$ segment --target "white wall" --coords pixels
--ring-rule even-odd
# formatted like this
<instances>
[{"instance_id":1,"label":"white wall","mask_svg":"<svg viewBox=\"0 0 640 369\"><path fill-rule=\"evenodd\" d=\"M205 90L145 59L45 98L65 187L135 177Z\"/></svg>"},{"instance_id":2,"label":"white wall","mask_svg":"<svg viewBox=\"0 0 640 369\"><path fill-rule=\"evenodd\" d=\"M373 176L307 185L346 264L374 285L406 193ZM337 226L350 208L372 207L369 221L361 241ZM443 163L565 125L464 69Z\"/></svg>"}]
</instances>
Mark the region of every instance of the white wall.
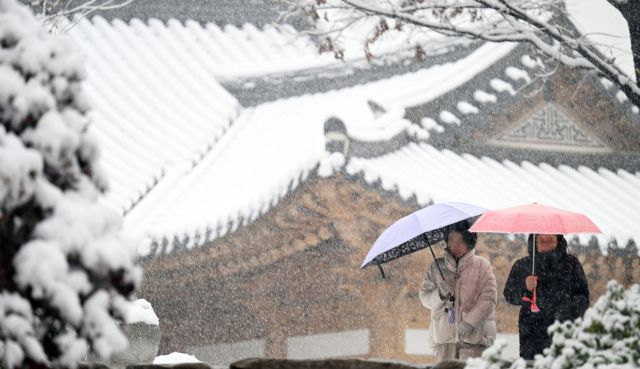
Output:
<instances>
[{"instance_id":1,"label":"white wall","mask_svg":"<svg viewBox=\"0 0 640 369\"><path fill-rule=\"evenodd\" d=\"M288 337L287 342L287 359L317 359L358 355L364 355L370 353L370 333L368 329L349 331L324 334ZM212 366L227 365L235 361L251 357L265 357L265 340L253 340L234 343L226 343L203 346L190 346L185 348L185 352ZM409 355L421 355L432 356L435 354L428 344L429 333L428 329L405 329L405 353ZM515 334L498 334L497 339L507 339L507 346L504 352L506 357L515 358L519 357L519 336Z\"/></svg>"},{"instance_id":2,"label":"white wall","mask_svg":"<svg viewBox=\"0 0 640 369\"><path fill-rule=\"evenodd\" d=\"M429 346L429 329L405 329L405 353L409 355L427 355L431 356L435 355L433 351Z\"/></svg>"},{"instance_id":3,"label":"white wall","mask_svg":"<svg viewBox=\"0 0 640 369\"><path fill-rule=\"evenodd\" d=\"M340 332L324 334L288 337L287 342L287 359L316 359L368 354L370 349L369 340L369 329Z\"/></svg>"},{"instance_id":4,"label":"white wall","mask_svg":"<svg viewBox=\"0 0 640 369\"><path fill-rule=\"evenodd\" d=\"M405 329L405 353L409 355L426 355L431 356L435 355L433 351L429 346L429 329ZM509 358L519 358L519 334L498 334L496 339L506 339L507 343L507 346L503 352L504 355Z\"/></svg>"},{"instance_id":5,"label":"white wall","mask_svg":"<svg viewBox=\"0 0 640 369\"><path fill-rule=\"evenodd\" d=\"M253 340L234 343L223 343L204 346L189 346L185 348L186 353L193 355L198 359L210 365L214 366L227 365L233 362L250 357L254 358L259 357L265 357L265 340Z\"/></svg>"},{"instance_id":6,"label":"white wall","mask_svg":"<svg viewBox=\"0 0 640 369\"><path fill-rule=\"evenodd\" d=\"M519 334L497 334L496 339L507 339L507 347L503 351L504 356L511 358L519 358Z\"/></svg>"}]
</instances>

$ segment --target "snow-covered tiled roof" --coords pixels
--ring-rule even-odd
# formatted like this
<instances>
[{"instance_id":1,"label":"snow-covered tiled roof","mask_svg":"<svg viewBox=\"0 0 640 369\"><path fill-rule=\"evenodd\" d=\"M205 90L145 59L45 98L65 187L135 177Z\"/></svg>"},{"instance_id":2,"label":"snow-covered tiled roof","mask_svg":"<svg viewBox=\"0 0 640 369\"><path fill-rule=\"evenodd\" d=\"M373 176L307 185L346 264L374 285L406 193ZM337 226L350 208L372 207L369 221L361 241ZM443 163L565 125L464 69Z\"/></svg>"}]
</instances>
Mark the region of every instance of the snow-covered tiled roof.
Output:
<instances>
[{"instance_id":1,"label":"snow-covered tiled roof","mask_svg":"<svg viewBox=\"0 0 640 369\"><path fill-rule=\"evenodd\" d=\"M85 20L69 32L77 39L82 39L83 35L101 39L105 44L113 44L115 54L127 49L131 50L121 57L138 55L145 49L157 57L169 56L174 66L180 64L185 68L192 68L204 77L227 80L244 77L259 76L267 74L304 69L340 63L333 55L325 54L319 55L316 46L306 37L301 36L290 26L283 26L278 29L272 26L267 26L261 31L251 24L246 24L240 28L230 25L221 28L211 23L203 26L194 21L188 21L184 24L176 20L169 20L166 24L156 19L149 20L148 24L136 19L131 20L128 24L118 18L109 23L103 17L94 17L91 21Z\"/></svg>"},{"instance_id":2,"label":"snow-covered tiled roof","mask_svg":"<svg viewBox=\"0 0 640 369\"><path fill-rule=\"evenodd\" d=\"M620 245L637 236L629 221L640 216L640 207L629 205L628 198L636 198L640 191L640 179L630 173L592 172L586 169L554 168L547 165L502 163L438 150L426 144L415 144L383 157L373 159L349 158L346 162L342 154L325 152L324 123L333 116L344 122L349 136L360 140L385 141L404 131L416 137L425 133L423 129L403 118L406 107L435 99L465 83L514 49L513 44L485 44L465 58L412 73L328 93L301 96L264 104L245 110L206 156L194 167L176 168L125 217L125 227L148 241L168 241L166 252L170 252L175 240L189 249L234 231L265 213L316 169L321 176L331 175L336 170L344 170L349 175L362 175L371 184L379 178L384 189L397 189L403 198L416 196L420 204L425 205L431 201L465 201L492 208L523 204L534 201L585 213L606 233L599 244L604 245L614 236ZM369 105L370 100L385 108L386 113L376 118ZM140 250L143 255L153 250L147 241ZM463 103L461 110L470 110Z\"/></svg>"},{"instance_id":3,"label":"snow-covered tiled roof","mask_svg":"<svg viewBox=\"0 0 640 369\"><path fill-rule=\"evenodd\" d=\"M318 55L314 45L274 28L200 26L197 22L141 22L134 19L128 24L118 20L109 23L98 16L91 21L84 20L68 33L87 55L88 77L85 87L94 107L91 128L103 150L103 163L113 186L105 199L126 214L124 227L143 238L141 253L149 252L149 241L169 240L167 252L175 239L190 248L233 231L265 213L313 171L325 176L342 169L347 175L362 175L368 183L380 182L383 188L396 190L404 198L415 196L420 204L447 201L466 201L493 209L534 201L585 213L606 233L598 239L605 246L613 237L621 245L638 238L629 219L638 219L639 176L622 171L557 168L546 165L504 163L438 150L426 144L412 144L396 152L374 159L349 158L325 151L324 123L333 116L344 122L349 138L365 142L381 142L405 133L418 141L428 136L428 130L442 131L443 126L467 124L472 117L490 112L495 103L508 98L533 75L537 62L514 54L516 43L484 44L460 59L350 88L280 100L243 110L238 102L217 81L314 68L337 63L331 55ZM441 98L460 88L509 55L512 60L496 74L453 100ZM405 109L437 101L433 116L424 115L420 127L404 119ZM371 112L371 102L385 110L381 117ZM618 96L619 103L630 105L622 96Z\"/></svg>"},{"instance_id":4,"label":"snow-covered tiled roof","mask_svg":"<svg viewBox=\"0 0 640 369\"><path fill-rule=\"evenodd\" d=\"M640 215L640 177L620 169L615 173L605 169L593 170L583 167L575 169L567 166L553 167L547 164L534 165L525 161L518 165L507 160L501 163L487 157L479 158L468 154L459 155L447 150L441 151L427 144L411 144L397 151L378 158L368 159L352 158L345 169L348 175L362 175L367 183L379 183L384 190L397 190L401 197L406 199L415 196L418 204L437 203L452 201L466 202L491 209L498 209L535 202L585 214L602 230L603 235L596 235L600 247L605 247L614 239L620 247L625 247L629 240L640 240L640 227L636 226ZM586 244L593 235L579 235L582 246Z\"/></svg>"},{"instance_id":5,"label":"snow-covered tiled roof","mask_svg":"<svg viewBox=\"0 0 640 369\"><path fill-rule=\"evenodd\" d=\"M424 119L429 119L443 123L442 132L446 130L448 125L465 126L472 129L476 129L482 124L488 124L492 122L491 117L509 105L509 103L523 98L520 89L525 87L528 82L525 78L530 78L528 72L533 72L513 67L506 67L505 74L511 78L493 78L485 90L480 89L476 90L465 97L463 93L459 93L456 101L438 101L438 110L430 114L426 113ZM640 124L640 109L630 101L624 93L605 78L600 78L599 81L602 86L601 93L609 96L614 107L623 114L635 125ZM611 152L611 148L602 148L602 152ZM449 106L453 107L451 112L445 109ZM522 78L516 77L516 73L521 74ZM560 151L558 146L553 149ZM596 151L590 148L591 153ZM503 105L497 105L500 101ZM575 146L572 150L578 150ZM536 147L541 148L542 144Z\"/></svg>"},{"instance_id":6,"label":"snow-covered tiled roof","mask_svg":"<svg viewBox=\"0 0 640 369\"><path fill-rule=\"evenodd\" d=\"M503 58L493 60L492 70L482 74L472 82L457 86L452 93L436 100L418 101L412 105L418 110L426 124L438 123L442 124L441 132L457 134L461 131L454 129L459 127L463 130L472 131L492 122L494 116L504 113L511 105L520 103L540 90L545 79L539 77L547 74L541 57L539 56L534 60L529 54L528 48L521 44L519 48L514 48ZM588 75L583 78L590 81L603 97L609 97L614 108L622 113L635 125L640 124L640 108L634 105L622 91L610 81L605 78L597 78Z\"/></svg>"},{"instance_id":7,"label":"snow-covered tiled roof","mask_svg":"<svg viewBox=\"0 0 640 369\"><path fill-rule=\"evenodd\" d=\"M411 107L433 101L445 94L452 91L461 86L511 52L518 45L514 43L506 43L498 44L486 43L468 56L468 57L405 75L390 78L371 85L378 95L378 100L383 107L389 108L396 106Z\"/></svg>"},{"instance_id":8,"label":"snow-covered tiled roof","mask_svg":"<svg viewBox=\"0 0 640 369\"><path fill-rule=\"evenodd\" d=\"M126 212L160 180L171 167L197 161L208 151L236 117L240 108L239 102L223 88L207 70L205 66L197 63L197 50L182 48L168 42L161 42L148 35L152 31L145 26L139 26L139 33L128 27L111 26L99 18L94 18L93 26L87 19L82 21L68 33L77 43L86 56L87 80L84 87L93 107L89 115L92 122L89 128L99 142L102 152L101 162L110 181L110 189L105 198L107 202L122 212Z\"/></svg>"},{"instance_id":9,"label":"snow-covered tiled roof","mask_svg":"<svg viewBox=\"0 0 640 369\"><path fill-rule=\"evenodd\" d=\"M222 87L218 81L288 71L292 71L340 63L331 54L318 55L316 47L303 37L297 37L292 29L280 31L270 26L261 31L249 24L239 28L227 26L222 29L212 24L204 26L192 21L183 24L174 20L164 23L153 19L147 24L135 19L128 24L117 19L110 23L100 17L94 17L91 21L84 19L67 33L77 43L86 56L88 78L84 87L94 108L90 115L92 123L89 128L99 141L103 157L101 161L110 179L110 189L105 198L107 202L125 214L170 172L183 169L200 160L214 145L237 116L241 107L238 101Z\"/></svg>"}]
</instances>

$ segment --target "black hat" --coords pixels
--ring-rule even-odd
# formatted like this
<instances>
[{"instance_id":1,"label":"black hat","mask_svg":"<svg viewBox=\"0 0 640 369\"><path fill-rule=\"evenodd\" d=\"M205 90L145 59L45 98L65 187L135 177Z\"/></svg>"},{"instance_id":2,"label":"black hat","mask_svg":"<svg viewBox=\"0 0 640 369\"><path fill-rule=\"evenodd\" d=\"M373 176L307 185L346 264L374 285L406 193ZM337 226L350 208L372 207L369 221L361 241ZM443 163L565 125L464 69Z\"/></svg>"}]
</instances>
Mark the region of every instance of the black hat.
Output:
<instances>
[{"instance_id":1,"label":"black hat","mask_svg":"<svg viewBox=\"0 0 640 369\"><path fill-rule=\"evenodd\" d=\"M463 236L463 241L467 246L469 250L474 249L477 241L477 234L473 232L468 231L471 227L473 223L471 220L467 219L448 226L448 228L445 232L444 239L446 243L448 243L449 233L454 231L459 233Z\"/></svg>"}]
</instances>

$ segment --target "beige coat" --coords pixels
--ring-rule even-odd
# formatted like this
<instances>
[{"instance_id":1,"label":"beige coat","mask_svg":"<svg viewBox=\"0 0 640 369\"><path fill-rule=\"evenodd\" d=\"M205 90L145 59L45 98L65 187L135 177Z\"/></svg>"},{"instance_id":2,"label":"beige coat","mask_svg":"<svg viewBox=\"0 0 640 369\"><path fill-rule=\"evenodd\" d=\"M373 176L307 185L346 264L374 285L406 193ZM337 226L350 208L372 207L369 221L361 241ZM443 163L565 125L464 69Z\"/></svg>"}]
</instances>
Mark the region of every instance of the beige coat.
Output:
<instances>
[{"instance_id":1,"label":"beige coat","mask_svg":"<svg viewBox=\"0 0 640 369\"><path fill-rule=\"evenodd\" d=\"M431 348L444 343L455 343L460 341L487 346L493 345L496 335L495 310L497 299L496 280L489 261L482 257L476 256L474 250L470 250L467 254L460 259L456 268L454 257L447 252L444 257L436 259L455 298L455 305L447 300L441 302L436 285L443 280L434 262L430 267L420 289L419 296L424 306L431 309L430 344ZM474 326L474 330L470 337L463 337L458 334L458 325L460 321L465 321ZM445 307L454 309L455 324L449 324L448 315L445 311Z\"/></svg>"}]
</instances>

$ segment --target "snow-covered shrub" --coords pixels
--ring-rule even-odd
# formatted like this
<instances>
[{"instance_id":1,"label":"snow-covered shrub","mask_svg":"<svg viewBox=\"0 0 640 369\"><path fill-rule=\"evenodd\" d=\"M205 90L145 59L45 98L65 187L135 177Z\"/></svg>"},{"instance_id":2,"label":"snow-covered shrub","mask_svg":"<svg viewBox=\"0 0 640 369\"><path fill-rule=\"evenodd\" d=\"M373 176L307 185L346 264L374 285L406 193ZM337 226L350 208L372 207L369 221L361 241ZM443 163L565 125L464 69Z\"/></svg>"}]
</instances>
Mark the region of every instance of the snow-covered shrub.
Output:
<instances>
[{"instance_id":1,"label":"snow-covered shrub","mask_svg":"<svg viewBox=\"0 0 640 369\"><path fill-rule=\"evenodd\" d=\"M135 251L132 241L120 234L122 218L116 213L98 202L98 197L108 186L98 164L99 150L87 131L86 113L89 107L80 87L85 74L82 58L67 37L47 35L28 9L12 0L0 0L0 366L8 369L41 365L74 368L82 358L94 356L105 359L126 347L126 340L115 322L124 318L123 303L140 283L141 271L134 265Z\"/></svg>"},{"instance_id":2,"label":"snow-covered shrub","mask_svg":"<svg viewBox=\"0 0 640 369\"><path fill-rule=\"evenodd\" d=\"M606 294L600 297L593 307L586 311L584 317L574 322L556 323L549 327L549 331L553 336L553 342L550 348L545 349L544 356L536 358L535 369L600 368L640 368L640 285L635 284L627 290L617 282L612 280L608 283Z\"/></svg>"},{"instance_id":3,"label":"snow-covered shrub","mask_svg":"<svg viewBox=\"0 0 640 369\"><path fill-rule=\"evenodd\" d=\"M550 348L545 349L543 355L537 355L534 362L534 369L567 369L574 368L587 369L640 368L640 285L635 284L627 290L614 279L608 283L606 294L600 297L594 305L586 311L584 316L573 322L556 322L547 329L552 337L552 344ZM495 344L484 352L482 358L468 359L466 369L524 369L527 365L521 358L515 361L503 357L502 353L507 341L497 340Z\"/></svg>"},{"instance_id":4,"label":"snow-covered shrub","mask_svg":"<svg viewBox=\"0 0 640 369\"><path fill-rule=\"evenodd\" d=\"M468 358L466 368L475 369L503 369L507 368L512 369L524 369L527 367L525 360L521 359L513 360L504 356L503 351L507 346L508 342L504 339L497 339L493 345L484 351L481 358Z\"/></svg>"}]
</instances>

